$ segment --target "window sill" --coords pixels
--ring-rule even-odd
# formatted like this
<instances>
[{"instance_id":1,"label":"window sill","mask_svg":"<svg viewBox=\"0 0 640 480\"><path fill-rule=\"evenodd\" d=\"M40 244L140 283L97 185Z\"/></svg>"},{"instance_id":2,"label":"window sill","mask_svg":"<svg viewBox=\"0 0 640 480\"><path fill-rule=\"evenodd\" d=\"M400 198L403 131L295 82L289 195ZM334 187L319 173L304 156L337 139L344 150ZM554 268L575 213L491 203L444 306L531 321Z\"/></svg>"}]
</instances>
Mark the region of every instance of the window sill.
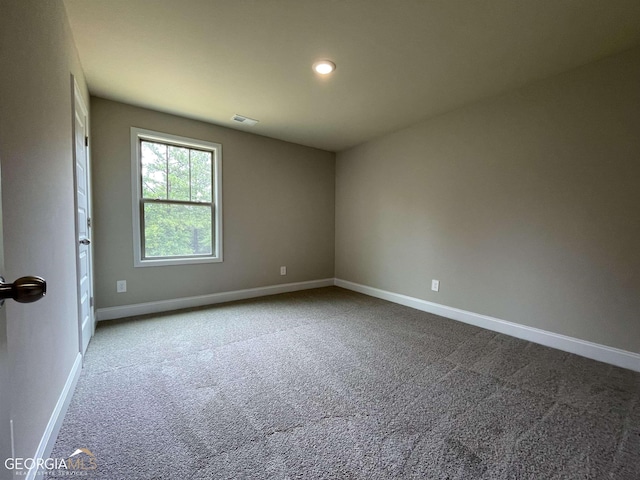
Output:
<instances>
[{"instance_id":1,"label":"window sill","mask_svg":"<svg viewBox=\"0 0 640 480\"><path fill-rule=\"evenodd\" d=\"M223 261L221 257L192 257L188 258L163 259L151 260L140 260L136 259L134 263L134 267L148 267L167 266L190 265L196 264L219 263Z\"/></svg>"}]
</instances>

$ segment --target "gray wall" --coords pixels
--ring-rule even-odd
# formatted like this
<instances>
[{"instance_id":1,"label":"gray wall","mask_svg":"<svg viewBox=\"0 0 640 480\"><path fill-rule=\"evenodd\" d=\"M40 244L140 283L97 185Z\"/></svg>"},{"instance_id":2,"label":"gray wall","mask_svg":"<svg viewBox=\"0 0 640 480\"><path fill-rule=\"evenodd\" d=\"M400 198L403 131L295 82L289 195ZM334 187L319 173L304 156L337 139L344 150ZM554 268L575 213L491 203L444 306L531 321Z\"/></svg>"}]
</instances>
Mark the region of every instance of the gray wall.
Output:
<instances>
[{"instance_id":1,"label":"gray wall","mask_svg":"<svg viewBox=\"0 0 640 480\"><path fill-rule=\"evenodd\" d=\"M96 304L99 308L186 297L278 284L334 277L334 250L335 154L98 98L92 98L91 104L95 266L96 284ZM130 130L132 126L219 143L223 149L223 240L224 262L212 264L134 268L131 195ZM116 293L116 280L127 280L128 293ZM288 276L279 276L280 265L287 265Z\"/></svg>"},{"instance_id":2,"label":"gray wall","mask_svg":"<svg viewBox=\"0 0 640 480\"><path fill-rule=\"evenodd\" d=\"M338 154L336 192L336 277L462 309L639 353L640 347L640 49L636 49L441 116ZM441 280L440 293L430 292L431 278Z\"/></svg>"},{"instance_id":3,"label":"gray wall","mask_svg":"<svg viewBox=\"0 0 640 480\"><path fill-rule=\"evenodd\" d=\"M10 281L27 274L41 275L48 280L48 295L37 303L27 305L7 302L9 356L16 455L28 458L35 453L79 350L77 311L72 138L72 120L71 73L75 74L87 99L87 92L62 2L33 0L1 1L0 10L0 148L5 259L4 277Z\"/></svg>"}]
</instances>

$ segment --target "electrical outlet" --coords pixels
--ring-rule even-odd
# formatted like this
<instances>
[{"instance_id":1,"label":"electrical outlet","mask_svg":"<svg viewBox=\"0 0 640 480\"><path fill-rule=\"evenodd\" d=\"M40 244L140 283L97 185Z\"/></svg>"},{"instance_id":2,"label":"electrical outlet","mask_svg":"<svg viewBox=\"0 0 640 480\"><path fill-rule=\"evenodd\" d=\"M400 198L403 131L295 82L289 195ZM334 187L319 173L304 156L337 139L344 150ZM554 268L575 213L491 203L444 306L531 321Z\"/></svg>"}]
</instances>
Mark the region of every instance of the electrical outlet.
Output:
<instances>
[{"instance_id":1,"label":"electrical outlet","mask_svg":"<svg viewBox=\"0 0 640 480\"><path fill-rule=\"evenodd\" d=\"M284 276L285 275L287 274L287 267L285 266L281 266L280 269L280 275Z\"/></svg>"},{"instance_id":2,"label":"electrical outlet","mask_svg":"<svg viewBox=\"0 0 640 480\"><path fill-rule=\"evenodd\" d=\"M127 292L127 284L126 280L120 280L116 282L116 289L117 293L123 293Z\"/></svg>"},{"instance_id":3,"label":"electrical outlet","mask_svg":"<svg viewBox=\"0 0 640 480\"><path fill-rule=\"evenodd\" d=\"M440 284L439 280L433 279L432 282L431 286L431 290L437 292L439 291L439 284Z\"/></svg>"}]
</instances>

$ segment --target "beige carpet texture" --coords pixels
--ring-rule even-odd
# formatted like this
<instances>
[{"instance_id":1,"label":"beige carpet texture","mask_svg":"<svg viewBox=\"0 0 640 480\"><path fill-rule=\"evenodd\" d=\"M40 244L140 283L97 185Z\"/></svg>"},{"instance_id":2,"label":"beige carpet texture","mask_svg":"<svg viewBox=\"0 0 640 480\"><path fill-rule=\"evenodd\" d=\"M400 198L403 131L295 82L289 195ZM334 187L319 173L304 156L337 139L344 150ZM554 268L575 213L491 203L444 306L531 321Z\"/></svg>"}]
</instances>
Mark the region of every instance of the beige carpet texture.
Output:
<instances>
[{"instance_id":1,"label":"beige carpet texture","mask_svg":"<svg viewBox=\"0 0 640 480\"><path fill-rule=\"evenodd\" d=\"M230 303L186 311L100 323L86 355L84 367L52 456L65 459L81 448L91 450L96 467L83 478L118 479L624 479L640 479L640 374L353 292L335 286Z\"/></svg>"}]
</instances>

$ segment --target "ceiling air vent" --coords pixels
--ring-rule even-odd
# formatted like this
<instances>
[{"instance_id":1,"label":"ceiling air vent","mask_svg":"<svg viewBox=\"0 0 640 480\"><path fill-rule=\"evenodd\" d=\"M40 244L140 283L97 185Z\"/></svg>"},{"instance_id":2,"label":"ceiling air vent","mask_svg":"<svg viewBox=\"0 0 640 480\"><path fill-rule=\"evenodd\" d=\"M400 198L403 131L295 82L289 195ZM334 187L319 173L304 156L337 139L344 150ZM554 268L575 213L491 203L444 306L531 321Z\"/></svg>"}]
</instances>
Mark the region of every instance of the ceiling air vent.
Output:
<instances>
[{"instance_id":1,"label":"ceiling air vent","mask_svg":"<svg viewBox=\"0 0 640 480\"><path fill-rule=\"evenodd\" d=\"M242 125L252 126L256 125L259 121L254 119L249 118L241 115L235 114L231 119L236 122L239 123L244 124Z\"/></svg>"}]
</instances>

